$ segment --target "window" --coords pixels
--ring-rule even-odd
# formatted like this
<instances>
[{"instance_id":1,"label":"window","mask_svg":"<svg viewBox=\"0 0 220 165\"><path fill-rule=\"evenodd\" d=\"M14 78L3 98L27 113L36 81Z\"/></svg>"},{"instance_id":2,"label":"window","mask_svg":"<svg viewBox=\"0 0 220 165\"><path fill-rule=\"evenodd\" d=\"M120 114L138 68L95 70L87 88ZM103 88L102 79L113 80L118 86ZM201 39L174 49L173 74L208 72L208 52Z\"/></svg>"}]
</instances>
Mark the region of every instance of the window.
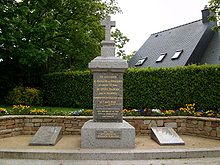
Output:
<instances>
[{"instance_id":1,"label":"window","mask_svg":"<svg viewBox=\"0 0 220 165\"><path fill-rule=\"evenodd\" d=\"M171 59L174 60L174 59L178 59L182 53L184 51L182 50L177 50Z\"/></svg>"},{"instance_id":2,"label":"window","mask_svg":"<svg viewBox=\"0 0 220 165\"><path fill-rule=\"evenodd\" d=\"M147 59L147 57L144 58L140 59L139 59L135 65L135 66L139 66L143 65L143 64Z\"/></svg>"},{"instance_id":3,"label":"window","mask_svg":"<svg viewBox=\"0 0 220 165\"><path fill-rule=\"evenodd\" d=\"M161 53L161 54L156 61L158 64L158 62L162 62L163 60L167 54L168 53Z\"/></svg>"}]
</instances>

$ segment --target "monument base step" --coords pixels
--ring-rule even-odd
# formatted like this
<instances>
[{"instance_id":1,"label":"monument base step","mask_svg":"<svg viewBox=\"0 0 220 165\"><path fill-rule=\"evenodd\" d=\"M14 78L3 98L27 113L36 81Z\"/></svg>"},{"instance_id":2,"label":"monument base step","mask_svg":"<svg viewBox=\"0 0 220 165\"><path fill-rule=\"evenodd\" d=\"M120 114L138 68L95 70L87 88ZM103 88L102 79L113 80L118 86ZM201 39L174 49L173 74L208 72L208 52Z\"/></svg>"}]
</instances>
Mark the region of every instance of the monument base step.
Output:
<instances>
[{"instance_id":1,"label":"monument base step","mask_svg":"<svg viewBox=\"0 0 220 165\"><path fill-rule=\"evenodd\" d=\"M81 130L81 148L134 148L135 146L135 128L128 123L129 122L123 121L122 123L108 122L110 123L104 122L93 122L93 120L88 120L83 126Z\"/></svg>"},{"instance_id":2,"label":"monument base step","mask_svg":"<svg viewBox=\"0 0 220 165\"><path fill-rule=\"evenodd\" d=\"M40 150L26 149L20 150L4 149L0 149L0 159L23 159L58 160L142 160L165 159L175 159L198 158L210 158L219 157L220 153L220 148L199 148L195 149L160 149L148 150L126 149L121 150L111 149L92 149L70 150Z\"/></svg>"}]
</instances>

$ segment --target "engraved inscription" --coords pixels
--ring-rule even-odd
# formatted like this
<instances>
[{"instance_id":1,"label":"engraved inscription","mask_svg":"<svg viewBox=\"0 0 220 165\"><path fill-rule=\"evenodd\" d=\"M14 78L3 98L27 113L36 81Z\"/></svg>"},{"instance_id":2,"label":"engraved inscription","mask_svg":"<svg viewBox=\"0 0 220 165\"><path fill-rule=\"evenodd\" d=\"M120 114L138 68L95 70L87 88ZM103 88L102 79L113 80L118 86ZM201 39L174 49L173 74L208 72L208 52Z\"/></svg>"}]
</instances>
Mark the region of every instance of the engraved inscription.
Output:
<instances>
[{"instance_id":1,"label":"engraved inscription","mask_svg":"<svg viewBox=\"0 0 220 165\"><path fill-rule=\"evenodd\" d=\"M94 84L94 103L96 104L96 108L99 107L103 107L122 106L122 104L121 104L123 99L122 96L121 87L122 89L123 81L119 79L121 78L121 77L111 74L108 75L104 74L100 74L96 76L95 75Z\"/></svg>"},{"instance_id":2,"label":"engraved inscription","mask_svg":"<svg viewBox=\"0 0 220 165\"><path fill-rule=\"evenodd\" d=\"M123 74L121 73L94 73L93 90L93 99L94 117L94 121L121 122L122 120L122 112L121 112L123 105L123 90L122 92L123 84Z\"/></svg>"},{"instance_id":3,"label":"engraved inscription","mask_svg":"<svg viewBox=\"0 0 220 165\"><path fill-rule=\"evenodd\" d=\"M110 110L106 109L104 110L99 109L95 111L97 112L96 113L99 117L101 121L102 119L107 120L111 120L117 116L120 116L120 110L116 110L108 109Z\"/></svg>"},{"instance_id":4,"label":"engraved inscription","mask_svg":"<svg viewBox=\"0 0 220 165\"><path fill-rule=\"evenodd\" d=\"M99 139L121 139L121 131L106 130L97 130L96 133L96 138Z\"/></svg>"}]
</instances>

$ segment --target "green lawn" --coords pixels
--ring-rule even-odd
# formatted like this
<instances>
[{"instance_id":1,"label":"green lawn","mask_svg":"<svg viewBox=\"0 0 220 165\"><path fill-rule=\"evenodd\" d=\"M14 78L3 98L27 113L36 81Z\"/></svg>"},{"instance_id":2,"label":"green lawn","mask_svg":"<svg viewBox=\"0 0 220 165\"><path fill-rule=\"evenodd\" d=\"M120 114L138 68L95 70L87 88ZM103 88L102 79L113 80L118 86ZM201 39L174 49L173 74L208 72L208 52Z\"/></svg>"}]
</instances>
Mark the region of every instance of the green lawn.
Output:
<instances>
[{"instance_id":1,"label":"green lawn","mask_svg":"<svg viewBox=\"0 0 220 165\"><path fill-rule=\"evenodd\" d=\"M71 113L72 112L79 110L81 108L70 108L56 107L33 107L34 110L35 108L38 109L44 109L48 110L48 114L59 115L66 115Z\"/></svg>"}]
</instances>

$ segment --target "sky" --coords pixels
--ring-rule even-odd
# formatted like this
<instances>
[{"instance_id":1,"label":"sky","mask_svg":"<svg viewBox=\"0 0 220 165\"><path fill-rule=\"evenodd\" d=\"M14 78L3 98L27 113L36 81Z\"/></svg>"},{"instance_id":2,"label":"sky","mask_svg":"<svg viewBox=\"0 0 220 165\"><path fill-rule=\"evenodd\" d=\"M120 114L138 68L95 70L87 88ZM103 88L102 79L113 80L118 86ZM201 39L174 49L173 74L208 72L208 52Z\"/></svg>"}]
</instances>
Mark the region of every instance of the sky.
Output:
<instances>
[{"instance_id":1,"label":"sky","mask_svg":"<svg viewBox=\"0 0 220 165\"><path fill-rule=\"evenodd\" d=\"M150 36L150 34L165 30L171 28L184 24L201 19L202 15L201 10L204 9L205 5L208 5L209 0L118 0L118 4L124 13L120 14L112 15L112 21L116 21L116 27L126 36L131 40L126 44L125 48L126 54L130 54L134 51L138 50Z\"/></svg>"}]
</instances>

